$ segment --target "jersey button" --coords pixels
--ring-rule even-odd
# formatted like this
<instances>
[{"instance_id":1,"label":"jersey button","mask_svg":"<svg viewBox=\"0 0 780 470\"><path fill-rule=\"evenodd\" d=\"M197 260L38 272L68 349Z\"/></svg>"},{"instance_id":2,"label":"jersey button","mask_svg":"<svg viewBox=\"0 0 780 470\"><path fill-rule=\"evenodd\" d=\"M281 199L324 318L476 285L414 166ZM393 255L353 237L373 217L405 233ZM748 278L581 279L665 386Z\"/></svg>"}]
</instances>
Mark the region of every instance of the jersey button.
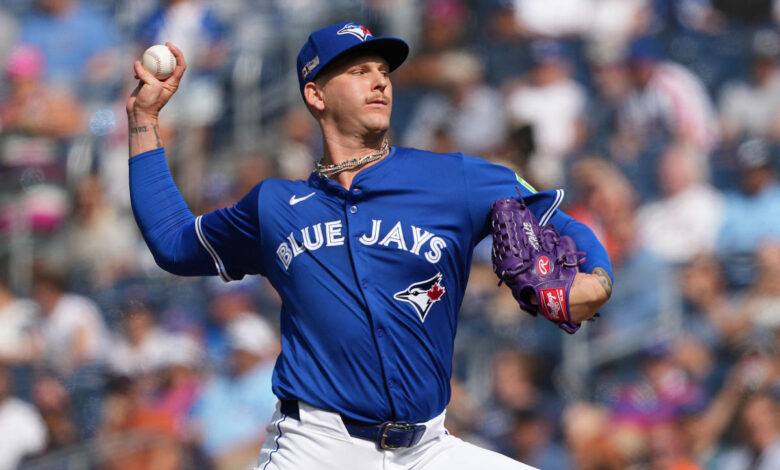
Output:
<instances>
[{"instance_id":1,"label":"jersey button","mask_svg":"<svg viewBox=\"0 0 780 470\"><path fill-rule=\"evenodd\" d=\"M382 328L378 328L377 331L377 336L379 337L383 337L385 334L385 330Z\"/></svg>"},{"instance_id":2,"label":"jersey button","mask_svg":"<svg viewBox=\"0 0 780 470\"><path fill-rule=\"evenodd\" d=\"M393 378L392 378L388 380L388 387L392 388L396 387L397 383L397 380Z\"/></svg>"},{"instance_id":3,"label":"jersey button","mask_svg":"<svg viewBox=\"0 0 780 470\"><path fill-rule=\"evenodd\" d=\"M367 288L368 284L369 283L365 280L364 279L361 283L361 284L363 288Z\"/></svg>"},{"instance_id":4,"label":"jersey button","mask_svg":"<svg viewBox=\"0 0 780 470\"><path fill-rule=\"evenodd\" d=\"M355 214L357 211L357 207L354 205L349 208L350 213Z\"/></svg>"}]
</instances>

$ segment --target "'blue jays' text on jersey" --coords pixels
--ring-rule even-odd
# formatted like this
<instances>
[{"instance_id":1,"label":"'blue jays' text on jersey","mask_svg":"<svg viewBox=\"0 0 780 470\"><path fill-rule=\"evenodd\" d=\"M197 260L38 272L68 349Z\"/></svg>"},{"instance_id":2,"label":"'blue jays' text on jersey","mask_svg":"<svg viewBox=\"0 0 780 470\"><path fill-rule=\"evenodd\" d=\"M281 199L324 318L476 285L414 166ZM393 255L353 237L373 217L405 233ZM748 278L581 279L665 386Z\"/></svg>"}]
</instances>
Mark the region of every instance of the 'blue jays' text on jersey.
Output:
<instances>
[{"instance_id":1,"label":"'blue jays' text on jersey","mask_svg":"<svg viewBox=\"0 0 780 470\"><path fill-rule=\"evenodd\" d=\"M509 169L460 154L444 155L393 146L390 155L355 175L350 191L314 173L307 181L265 180L233 207L197 217L195 225L199 240L212 257L224 280L238 279L247 274L266 275L283 300L281 316L282 350L275 367L273 386L278 398L297 399L365 421L402 420L421 423L441 413L450 399L450 380L457 315L466 287L474 246L488 234L491 201L503 197L517 197L518 186L542 222L551 220L558 227L579 224L555 209L563 197L562 190L532 195Z\"/></svg>"}]
</instances>

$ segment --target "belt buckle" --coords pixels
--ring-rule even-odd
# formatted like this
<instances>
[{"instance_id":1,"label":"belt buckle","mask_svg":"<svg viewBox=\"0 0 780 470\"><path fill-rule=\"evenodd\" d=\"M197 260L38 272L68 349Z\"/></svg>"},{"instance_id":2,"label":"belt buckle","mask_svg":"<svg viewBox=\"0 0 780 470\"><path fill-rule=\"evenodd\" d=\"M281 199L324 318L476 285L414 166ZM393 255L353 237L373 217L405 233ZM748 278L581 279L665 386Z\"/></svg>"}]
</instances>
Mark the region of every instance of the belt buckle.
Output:
<instances>
[{"instance_id":1,"label":"belt buckle","mask_svg":"<svg viewBox=\"0 0 780 470\"><path fill-rule=\"evenodd\" d=\"M379 442L379 448L387 450L392 450L400 448L402 446L395 446L387 443L386 441L388 437L388 432L391 428L406 431L411 431L415 430L415 425L403 422L387 422L382 425L382 429L381 436Z\"/></svg>"}]
</instances>

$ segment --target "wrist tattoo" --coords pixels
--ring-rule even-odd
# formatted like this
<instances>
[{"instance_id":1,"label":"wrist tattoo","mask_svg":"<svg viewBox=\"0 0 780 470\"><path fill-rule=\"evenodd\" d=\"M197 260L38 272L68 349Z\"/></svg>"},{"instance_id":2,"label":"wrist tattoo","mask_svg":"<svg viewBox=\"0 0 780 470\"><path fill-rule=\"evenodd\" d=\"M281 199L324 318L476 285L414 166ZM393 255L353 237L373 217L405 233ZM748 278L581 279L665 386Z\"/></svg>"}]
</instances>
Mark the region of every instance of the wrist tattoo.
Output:
<instances>
[{"instance_id":1,"label":"wrist tattoo","mask_svg":"<svg viewBox=\"0 0 780 470\"><path fill-rule=\"evenodd\" d=\"M611 297L613 288L612 284L612 280L605 270L600 267L596 267L592 273L603 287L607 295L607 299Z\"/></svg>"},{"instance_id":2,"label":"wrist tattoo","mask_svg":"<svg viewBox=\"0 0 780 470\"><path fill-rule=\"evenodd\" d=\"M144 125L144 126L131 127L129 131L130 134L137 134L146 132L150 132L148 126ZM151 129L154 133L156 141L157 148L162 148L161 140L157 129L157 125L151 125Z\"/></svg>"}]
</instances>

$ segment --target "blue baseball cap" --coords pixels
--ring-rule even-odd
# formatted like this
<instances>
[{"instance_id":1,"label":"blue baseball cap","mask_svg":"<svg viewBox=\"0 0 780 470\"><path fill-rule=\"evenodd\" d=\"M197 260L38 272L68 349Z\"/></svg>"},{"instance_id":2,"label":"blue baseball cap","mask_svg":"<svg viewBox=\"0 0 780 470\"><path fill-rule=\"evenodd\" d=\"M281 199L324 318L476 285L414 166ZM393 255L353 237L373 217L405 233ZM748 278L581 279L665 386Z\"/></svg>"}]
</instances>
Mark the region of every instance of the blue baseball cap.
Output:
<instances>
[{"instance_id":1,"label":"blue baseball cap","mask_svg":"<svg viewBox=\"0 0 780 470\"><path fill-rule=\"evenodd\" d=\"M664 55L660 46L653 38L647 37L641 37L636 39L630 44L627 52L628 60L632 62L645 61L656 61L662 59Z\"/></svg>"},{"instance_id":2,"label":"blue baseball cap","mask_svg":"<svg viewBox=\"0 0 780 470\"><path fill-rule=\"evenodd\" d=\"M402 64L408 55L409 47L407 43L401 39L390 37L374 37L366 27L360 24L352 22L342 22L314 31L300 50L297 59L297 72L301 94L306 83L313 81L318 74L330 63L347 53L359 51L367 54L372 53L384 58L392 71Z\"/></svg>"}]
</instances>

